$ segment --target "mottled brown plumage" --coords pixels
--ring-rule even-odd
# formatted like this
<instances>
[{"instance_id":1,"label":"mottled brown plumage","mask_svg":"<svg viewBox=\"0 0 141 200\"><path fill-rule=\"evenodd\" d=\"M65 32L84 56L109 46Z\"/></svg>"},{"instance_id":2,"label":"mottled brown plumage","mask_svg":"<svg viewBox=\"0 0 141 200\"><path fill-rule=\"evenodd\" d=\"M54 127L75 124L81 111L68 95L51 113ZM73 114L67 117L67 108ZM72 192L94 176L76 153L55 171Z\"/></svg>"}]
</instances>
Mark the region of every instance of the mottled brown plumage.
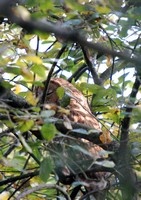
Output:
<instances>
[{"instance_id":1,"label":"mottled brown plumage","mask_svg":"<svg viewBox=\"0 0 141 200\"><path fill-rule=\"evenodd\" d=\"M47 98L46 102L50 103L54 103L58 105L59 105L59 99L57 95L56 90L59 87L63 87L65 91L68 95L70 98L70 104L65 107L70 110L70 115L69 113L68 117L71 121L81 123L93 128L100 130L100 126L94 115L92 113L88 105L87 99L85 98L83 94L70 83L67 81L61 78L55 78L50 81L49 91L50 95L47 96Z\"/></svg>"},{"instance_id":2,"label":"mottled brown plumage","mask_svg":"<svg viewBox=\"0 0 141 200\"><path fill-rule=\"evenodd\" d=\"M100 146L96 145L92 142L82 139L71 138L61 137L62 138L56 137L50 144L48 148L53 149L53 154L51 149L51 154L54 159L55 164L57 173L61 182L65 184L69 184L74 181L76 177L74 179L74 174L81 174L77 178L84 181L90 185L90 188L95 189L96 186L98 189L103 189L107 183L104 180L105 173L100 172L87 174L89 178L87 181L84 174L88 170L90 170L96 160L103 157L102 153L103 149ZM53 78L50 82L48 93L44 104L53 104L57 106L61 106L61 98L60 100L57 93L57 89L60 87L64 88L65 93L69 96L69 102L64 108L69 110L69 112L66 116L70 121L83 124L101 131L100 126L98 121L92 113L88 105L87 99L85 98L83 94L70 83L62 78ZM64 113L56 113L56 117L61 118L65 120ZM42 94L42 88L38 88L38 94ZM100 188L98 188L100 184Z\"/></svg>"}]
</instances>

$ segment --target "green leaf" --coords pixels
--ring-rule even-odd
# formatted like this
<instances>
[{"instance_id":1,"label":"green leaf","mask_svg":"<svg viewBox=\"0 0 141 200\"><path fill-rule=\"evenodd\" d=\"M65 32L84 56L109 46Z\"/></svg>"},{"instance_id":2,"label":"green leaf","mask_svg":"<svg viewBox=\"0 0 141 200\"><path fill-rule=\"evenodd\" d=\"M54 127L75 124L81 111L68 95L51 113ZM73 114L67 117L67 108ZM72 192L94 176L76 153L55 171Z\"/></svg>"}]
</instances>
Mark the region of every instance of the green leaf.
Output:
<instances>
[{"instance_id":1,"label":"green leaf","mask_svg":"<svg viewBox=\"0 0 141 200\"><path fill-rule=\"evenodd\" d=\"M89 151L82 147L77 145L74 145L72 148L79 152L83 153L85 155L92 157L92 155Z\"/></svg>"},{"instance_id":2,"label":"green leaf","mask_svg":"<svg viewBox=\"0 0 141 200\"><path fill-rule=\"evenodd\" d=\"M106 6L96 6L96 11L97 11L102 14L106 14L110 13L111 10L109 10L111 9Z\"/></svg>"},{"instance_id":3,"label":"green leaf","mask_svg":"<svg viewBox=\"0 0 141 200\"><path fill-rule=\"evenodd\" d=\"M75 0L68 0L67 3L68 7L73 10L81 12L79 11L81 11L85 10L85 6L79 3Z\"/></svg>"},{"instance_id":4,"label":"green leaf","mask_svg":"<svg viewBox=\"0 0 141 200\"><path fill-rule=\"evenodd\" d=\"M47 123L43 125L41 129L41 133L44 139L48 140L46 141L51 141L58 132L55 126L56 125L54 125L50 123Z\"/></svg>"},{"instance_id":5,"label":"green leaf","mask_svg":"<svg viewBox=\"0 0 141 200\"><path fill-rule=\"evenodd\" d=\"M137 123L141 122L141 106L140 105L138 106L139 105L133 107L132 116L132 123Z\"/></svg>"},{"instance_id":6,"label":"green leaf","mask_svg":"<svg viewBox=\"0 0 141 200\"><path fill-rule=\"evenodd\" d=\"M122 28L120 34L121 37L126 37L128 33L128 30L134 25L135 21L134 19L129 17L128 20L122 19L124 20L120 20L120 24Z\"/></svg>"},{"instance_id":7,"label":"green leaf","mask_svg":"<svg viewBox=\"0 0 141 200\"><path fill-rule=\"evenodd\" d=\"M59 98L61 100L65 94L65 89L62 87L58 87L56 91L57 95Z\"/></svg>"},{"instance_id":8,"label":"green leaf","mask_svg":"<svg viewBox=\"0 0 141 200\"><path fill-rule=\"evenodd\" d=\"M26 159L22 156L15 156L14 158L8 161L8 166L10 166L19 171L23 171L23 166L25 165L26 161Z\"/></svg>"},{"instance_id":9,"label":"green leaf","mask_svg":"<svg viewBox=\"0 0 141 200\"><path fill-rule=\"evenodd\" d=\"M42 155L39 147L42 145L42 141L36 140L37 141L29 142L28 143L28 144L32 150L32 152L34 155L38 160L42 159Z\"/></svg>"},{"instance_id":10,"label":"green leaf","mask_svg":"<svg viewBox=\"0 0 141 200\"><path fill-rule=\"evenodd\" d=\"M49 118L55 115L55 111L53 110L45 110L41 112L41 117L47 119L45 118Z\"/></svg>"},{"instance_id":11,"label":"green leaf","mask_svg":"<svg viewBox=\"0 0 141 200\"><path fill-rule=\"evenodd\" d=\"M50 174L53 169L52 161L50 157L45 158L42 162L41 161L40 168L39 175L41 179L45 182L48 180Z\"/></svg>"},{"instance_id":12,"label":"green leaf","mask_svg":"<svg viewBox=\"0 0 141 200\"><path fill-rule=\"evenodd\" d=\"M32 71L40 77L45 78L46 76L46 69L44 65L40 64L41 65L37 64L34 64L31 68Z\"/></svg>"},{"instance_id":13,"label":"green leaf","mask_svg":"<svg viewBox=\"0 0 141 200\"><path fill-rule=\"evenodd\" d=\"M108 112L110 107L110 106L114 107L117 100L116 93L116 91L114 89L110 88L106 89L100 86L95 84L91 84L85 83L84 82L79 85L80 90L84 93L86 92L89 95L94 95L92 101L92 109L95 113L97 111L104 112Z\"/></svg>"},{"instance_id":14,"label":"green leaf","mask_svg":"<svg viewBox=\"0 0 141 200\"><path fill-rule=\"evenodd\" d=\"M21 69L18 67L11 66L13 67L10 66L10 67L7 66L5 71L8 73L12 73L16 75L21 75Z\"/></svg>"},{"instance_id":15,"label":"green leaf","mask_svg":"<svg viewBox=\"0 0 141 200\"><path fill-rule=\"evenodd\" d=\"M0 86L4 87L6 89L11 89L13 87L10 83L6 81L2 81L1 83L0 81ZM2 88L0 89L2 90ZM1 92L2 92L3 91L1 91Z\"/></svg>"},{"instance_id":16,"label":"green leaf","mask_svg":"<svg viewBox=\"0 0 141 200\"><path fill-rule=\"evenodd\" d=\"M65 108L66 107L70 104L70 97L65 93L65 89L63 87L59 87L59 89L58 87L56 91L60 101L59 102L61 107Z\"/></svg>"},{"instance_id":17,"label":"green leaf","mask_svg":"<svg viewBox=\"0 0 141 200\"><path fill-rule=\"evenodd\" d=\"M40 8L42 11L46 11L46 10L54 8L53 7L53 1L51 0L46 0L48 1L44 0L40 0Z\"/></svg>"},{"instance_id":18,"label":"green leaf","mask_svg":"<svg viewBox=\"0 0 141 200\"><path fill-rule=\"evenodd\" d=\"M96 161L95 164L99 164L98 165L110 168L113 168L115 165L113 161L104 160L102 161Z\"/></svg>"},{"instance_id":19,"label":"green leaf","mask_svg":"<svg viewBox=\"0 0 141 200\"><path fill-rule=\"evenodd\" d=\"M19 130L23 133L30 130L33 126L34 125L34 121L32 120L29 120L25 121L19 122L19 127L18 125Z\"/></svg>"},{"instance_id":20,"label":"green leaf","mask_svg":"<svg viewBox=\"0 0 141 200\"><path fill-rule=\"evenodd\" d=\"M60 101L60 106L64 108L68 106L70 103L70 98L66 93Z\"/></svg>"}]
</instances>

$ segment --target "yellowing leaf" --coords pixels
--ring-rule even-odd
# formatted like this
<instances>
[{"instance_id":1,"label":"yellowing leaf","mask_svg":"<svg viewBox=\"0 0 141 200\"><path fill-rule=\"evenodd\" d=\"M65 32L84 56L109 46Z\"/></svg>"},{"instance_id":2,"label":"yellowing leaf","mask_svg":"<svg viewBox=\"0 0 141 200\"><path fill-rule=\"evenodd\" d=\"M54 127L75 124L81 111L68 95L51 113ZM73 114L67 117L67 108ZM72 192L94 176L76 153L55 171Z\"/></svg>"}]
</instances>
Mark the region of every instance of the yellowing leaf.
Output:
<instances>
[{"instance_id":1,"label":"yellowing leaf","mask_svg":"<svg viewBox=\"0 0 141 200\"><path fill-rule=\"evenodd\" d=\"M32 80L33 79L33 75L27 67L22 67L21 70L21 75L27 79Z\"/></svg>"},{"instance_id":2,"label":"yellowing leaf","mask_svg":"<svg viewBox=\"0 0 141 200\"><path fill-rule=\"evenodd\" d=\"M10 193L9 192L5 192L5 191L1 193L0 196L0 200L8 200L10 195Z\"/></svg>"},{"instance_id":3,"label":"yellowing leaf","mask_svg":"<svg viewBox=\"0 0 141 200\"><path fill-rule=\"evenodd\" d=\"M21 91L21 86L19 85L15 85L14 92L16 94L20 93Z\"/></svg>"},{"instance_id":4,"label":"yellowing leaf","mask_svg":"<svg viewBox=\"0 0 141 200\"><path fill-rule=\"evenodd\" d=\"M36 99L32 92L28 91L26 94L26 99L28 102L30 104L34 106L37 104L38 100L37 97Z\"/></svg>"},{"instance_id":5,"label":"yellowing leaf","mask_svg":"<svg viewBox=\"0 0 141 200\"><path fill-rule=\"evenodd\" d=\"M106 14L111 12L111 10L106 6L96 6L96 10L100 13L102 14L102 13Z\"/></svg>"},{"instance_id":6,"label":"yellowing leaf","mask_svg":"<svg viewBox=\"0 0 141 200\"><path fill-rule=\"evenodd\" d=\"M70 110L68 109L66 109L62 107L58 107L58 113L65 114L65 115L69 115L70 114Z\"/></svg>"},{"instance_id":7,"label":"yellowing leaf","mask_svg":"<svg viewBox=\"0 0 141 200\"><path fill-rule=\"evenodd\" d=\"M62 87L58 87L56 91L57 93L57 97L58 95L59 99L62 99L65 93L65 89Z\"/></svg>"},{"instance_id":8,"label":"yellowing leaf","mask_svg":"<svg viewBox=\"0 0 141 200\"><path fill-rule=\"evenodd\" d=\"M104 117L108 119L110 119L117 123L119 123L121 117L120 112L120 110L116 108L111 108L108 113L104 114Z\"/></svg>"},{"instance_id":9,"label":"yellowing leaf","mask_svg":"<svg viewBox=\"0 0 141 200\"><path fill-rule=\"evenodd\" d=\"M3 180L4 177L3 176L1 172L0 174L0 181Z\"/></svg>"},{"instance_id":10,"label":"yellowing leaf","mask_svg":"<svg viewBox=\"0 0 141 200\"><path fill-rule=\"evenodd\" d=\"M31 68L32 71L39 76L43 78L47 77L46 76L46 69L44 65L40 64L34 64Z\"/></svg>"},{"instance_id":11,"label":"yellowing leaf","mask_svg":"<svg viewBox=\"0 0 141 200\"><path fill-rule=\"evenodd\" d=\"M108 54L106 61L106 65L109 67L112 65L111 58L110 54L109 56Z\"/></svg>"},{"instance_id":12,"label":"yellowing leaf","mask_svg":"<svg viewBox=\"0 0 141 200\"><path fill-rule=\"evenodd\" d=\"M38 65L42 64L42 59L40 57L33 55L29 55L31 56L25 56L21 58L29 62L31 62L36 64L40 64Z\"/></svg>"},{"instance_id":13,"label":"yellowing leaf","mask_svg":"<svg viewBox=\"0 0 141 200\"><path fill-rule=\"evenodd\" d=\"M21 59L18 59L16 63L17 66L22 67L26 67L25 61L24 63Z\"/></svg>"},{"instance_id":14,"label":"yellowing leaf","mask_svg":"<svg viewBox=\"0 0 141 200\"><path fill-rule=\"evenodd\" d=\"M34 121L32 120L25 120L19 123L19 128L22 133L28 131L33 127L34 123Z\"/></svg>"}]
</instances>

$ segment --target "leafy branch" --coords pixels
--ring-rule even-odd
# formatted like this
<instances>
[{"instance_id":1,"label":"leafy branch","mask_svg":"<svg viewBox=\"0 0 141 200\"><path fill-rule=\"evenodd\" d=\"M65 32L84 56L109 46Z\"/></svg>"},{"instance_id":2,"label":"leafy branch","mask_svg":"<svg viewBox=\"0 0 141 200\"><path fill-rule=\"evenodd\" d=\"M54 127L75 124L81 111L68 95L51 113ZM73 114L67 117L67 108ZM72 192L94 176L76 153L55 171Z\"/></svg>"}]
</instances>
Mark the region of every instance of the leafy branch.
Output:
<instances>
[{"instance_id":1,"label":"leafy branch","mask_svg":"<svg viewBox=\"0 0 141 200\"><path fill-rule=\"evenodd\" d=\"M80 46L85 46L98 52L101 54L106 55L110 55L113 57L119 57L119 58L131 63L132 63L135 65L141 65L141 61L140 56L131 56L125 52L121 52L115 51L106 47L105 47L98 43L88 42L87 40L81 32L74 30L67 29L69 28L59 27L61 26L47 21L32 19L31 17L25 18L23 17L25 16L20 16L18 13L18 5L17 7L13 6L15 5L11 6L11 1L9 0L2 0L0 3L0 14L1 14L7 17L14 23L15 23L23 28L28 31L33 32L37 30L42 32L53 33L59 38L62 38L64 41L68 41L75 42L80 44ZM139 68L137 66L136 70L140 72Z\"/></svg>"}]
</instances>

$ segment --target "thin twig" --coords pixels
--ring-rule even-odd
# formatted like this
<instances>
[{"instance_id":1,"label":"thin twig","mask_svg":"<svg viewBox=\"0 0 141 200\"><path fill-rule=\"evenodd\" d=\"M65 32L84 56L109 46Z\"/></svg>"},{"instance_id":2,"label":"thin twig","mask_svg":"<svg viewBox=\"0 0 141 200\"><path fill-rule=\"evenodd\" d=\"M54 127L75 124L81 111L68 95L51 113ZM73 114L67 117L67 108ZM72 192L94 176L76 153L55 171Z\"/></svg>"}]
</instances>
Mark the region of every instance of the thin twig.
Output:
<instances>
[{"instance_id":1,"label":"thin twig","mask_svg":"<svg viewBox=\"0 0 141 200\"><path fill-rule=\"evenodd\" d=\"M82 74L87 70L88 70L88 68L85 62L82 66L77 69L76 70L67 80L69 81L67 82L70 82L74 79L76 82Z\"/></svg>"},{"instance_id":2,"label":"thin twig","mask_svg":"<svg viewBox=\"0 0 141 200\"><path fill-rule=\"evenodd\" d=\"M39 175L39 171L35 171L33 172L32 172L18 176L8 178L8 179L0 181L0 186L2 186L11 183L9 182L13 183L18 180L21 180L26 178L33 177Z\"/></svg>"},{"instance_id":3,"label":"thin twig","mask_svg":"<svg viewBox=\"0 0 141 200\"><path fill-rule=\"evenodd\" d=\"M48 74L48 76L45 82L45 86L44 90L41 100L40 104L41 102L41 105L43 105L46 99L47 94L49 86L50 80L51 78L56 65L57 65L58 60L61 56L66 48L67 45L65 45L67 44L63 45L61 49L58 53L56 57L55 61L52 66Z\"/></svg>"},{"instance_id":4,"label":"thin twig","mask_svg":"<svg viewBox=\"0 0 141 200\"><path fill-rule=\"evenodd\" d=\"M89 71L90 71L93 78L94 83L98 85L102 85L100 84L102 83L100 78L99 78L97 73L94 67L92 61L91 63L90 57L88 51L88 49L84 48L86 47L81 46L83 53L86 63L88 66Z\"/></svg>"}]
</instances>

